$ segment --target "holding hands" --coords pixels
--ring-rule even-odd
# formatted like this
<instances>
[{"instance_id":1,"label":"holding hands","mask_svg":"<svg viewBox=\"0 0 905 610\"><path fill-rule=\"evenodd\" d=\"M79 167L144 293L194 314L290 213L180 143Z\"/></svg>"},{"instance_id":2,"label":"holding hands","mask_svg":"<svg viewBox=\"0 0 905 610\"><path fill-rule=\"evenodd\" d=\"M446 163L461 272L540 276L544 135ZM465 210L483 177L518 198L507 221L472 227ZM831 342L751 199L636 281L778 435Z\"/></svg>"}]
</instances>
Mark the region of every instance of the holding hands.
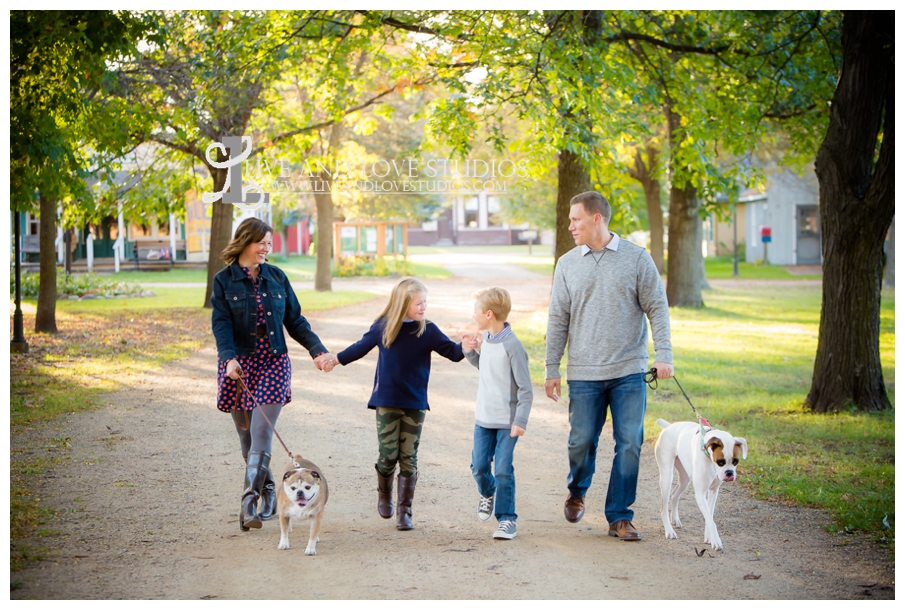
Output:
<instances>
[{"instance_id":1,"label":"holding hands","mask_svg":"<svg viewBox=\"0 0 905 610\"><path fill-rule=\"evenodd\" d=\"M462 333L462 347L463 351L474 351L480 343L480 335L473 333Z\"/></svg>"},{"instance_id":2,"label":"holding hands","mask_svg":"<svg viewBox=\"0 0 905 610\"><path fill-rule=\"evenodd\" d=\"M314 361L315 366L320 370L326 372L330 372L338 363L338 361L334 355L329 353L324 353L315 358Z\"/></svg>"}]
</instances>

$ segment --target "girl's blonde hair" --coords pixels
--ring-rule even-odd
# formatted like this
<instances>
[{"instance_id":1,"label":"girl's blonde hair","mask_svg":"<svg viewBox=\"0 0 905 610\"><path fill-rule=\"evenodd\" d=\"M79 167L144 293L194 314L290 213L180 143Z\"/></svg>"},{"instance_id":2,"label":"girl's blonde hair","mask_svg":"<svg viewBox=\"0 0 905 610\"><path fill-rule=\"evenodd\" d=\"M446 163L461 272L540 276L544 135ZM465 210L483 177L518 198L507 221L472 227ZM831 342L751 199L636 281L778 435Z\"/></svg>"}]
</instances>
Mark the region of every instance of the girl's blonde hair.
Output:
<instances>
[{"instance_id":1,"label":"girl's blonde hair","mask_svg":"<svg viewBox=\"0 0 905 610\"><path fill-rule=\"evenodd\" d=\"M378 319L384 319L384 327L382 341L385 347L389 348L396 339L401 328L414 294L428 294L425 286L417 279L410 277L403 277L395 284L388 303ZM426 329L426 321L421 319L416 336L420 337Z\"/></svg>"}]
</instances>

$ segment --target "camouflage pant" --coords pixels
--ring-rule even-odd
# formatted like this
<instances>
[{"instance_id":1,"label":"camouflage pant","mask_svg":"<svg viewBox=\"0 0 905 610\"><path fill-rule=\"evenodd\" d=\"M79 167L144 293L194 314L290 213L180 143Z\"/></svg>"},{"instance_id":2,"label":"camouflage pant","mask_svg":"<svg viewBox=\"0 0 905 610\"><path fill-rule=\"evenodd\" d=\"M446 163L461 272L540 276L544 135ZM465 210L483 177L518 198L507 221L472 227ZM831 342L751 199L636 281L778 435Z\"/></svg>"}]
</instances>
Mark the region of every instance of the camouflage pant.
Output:
<instances>
[{"instance_id":1,"label":"camouflage pant","mask_svg":"<svg viewBox=\"0 0 905 610\"><path fill-rule=\"evenodd\" d=\"M383 476L391 476L395 470L396 463L399 462L400 470L400 476L411 477L417 472L417 455L423 423L427 411L382 407L377 407L376 417L379 451L377 466Z\"/></svg>"}]
</instances>

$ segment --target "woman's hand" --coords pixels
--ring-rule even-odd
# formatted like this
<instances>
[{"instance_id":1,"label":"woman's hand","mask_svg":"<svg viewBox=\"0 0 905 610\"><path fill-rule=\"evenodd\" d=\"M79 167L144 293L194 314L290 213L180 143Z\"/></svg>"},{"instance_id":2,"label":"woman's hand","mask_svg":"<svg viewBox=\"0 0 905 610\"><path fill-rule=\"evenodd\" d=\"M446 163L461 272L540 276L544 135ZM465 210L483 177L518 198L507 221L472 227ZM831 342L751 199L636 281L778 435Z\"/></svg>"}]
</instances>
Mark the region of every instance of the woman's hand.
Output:
<instances>
[{"instance_id":1,"label":"woman's hand","mask_svg":"<svg viewBox=\"0 0 905 610\"><path fill-rule=\"evenodd\" d=\"M320 370L326 372L331 372L338 362L333 354L325 353L314 359L315 366Z\"/></svg>"},{"instance_id":2,"label":"woman's hand","mask_svg":"<svg viewBox=\"0 0 905 610\"><path fill-rule=\"evenodd\" d=\"M241 367L236 359L232 359L227 363L226 370L226 374L230 379L236 380L241 377Z\"/></svg>"}]
</instances>

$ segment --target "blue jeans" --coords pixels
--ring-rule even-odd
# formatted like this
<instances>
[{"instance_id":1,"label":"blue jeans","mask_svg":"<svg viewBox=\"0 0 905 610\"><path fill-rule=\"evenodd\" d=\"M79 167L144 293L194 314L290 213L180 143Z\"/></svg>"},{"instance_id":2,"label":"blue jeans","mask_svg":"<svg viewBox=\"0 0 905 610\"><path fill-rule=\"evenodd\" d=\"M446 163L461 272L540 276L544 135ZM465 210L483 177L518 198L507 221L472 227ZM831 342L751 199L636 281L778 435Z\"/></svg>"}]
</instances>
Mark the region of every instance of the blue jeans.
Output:
<instances>
[{"instance_id":1,"label":"blue jeans","mask_svg":"<svg viewBox=\"0 0 905 610\"><path fill-rule=\"evenodd\" d=\"M615 453L606 497L605 514L610 525L622 519L632 520L634 512L628 508L635 502L643 433L643 425L646 408L646 393L642 372L615 379L600 381L569 381L569 419L571 427L568 444L570 471L568 479L568 490L573 497L582 498L590 486L595 470L597 449L602 428L606 420L607 408L611 410L615 448Z\"/></svg>"},{"instance_id":2,"label":"blue jeans","mask_svg":"<svg viewBox=\"0 0 905 610\"><path fill-rule=\"evenodd\" d=\"M486 498L496 494L494 513L498 521L508 520L516 521L515 504L515 482L513 462L513 453L518 437L510 437L510 429L490 429L475 424L471 470L481 495ZM491 472L491 462L495 462L494 473Z\"/></svg>"}]
</instances>

